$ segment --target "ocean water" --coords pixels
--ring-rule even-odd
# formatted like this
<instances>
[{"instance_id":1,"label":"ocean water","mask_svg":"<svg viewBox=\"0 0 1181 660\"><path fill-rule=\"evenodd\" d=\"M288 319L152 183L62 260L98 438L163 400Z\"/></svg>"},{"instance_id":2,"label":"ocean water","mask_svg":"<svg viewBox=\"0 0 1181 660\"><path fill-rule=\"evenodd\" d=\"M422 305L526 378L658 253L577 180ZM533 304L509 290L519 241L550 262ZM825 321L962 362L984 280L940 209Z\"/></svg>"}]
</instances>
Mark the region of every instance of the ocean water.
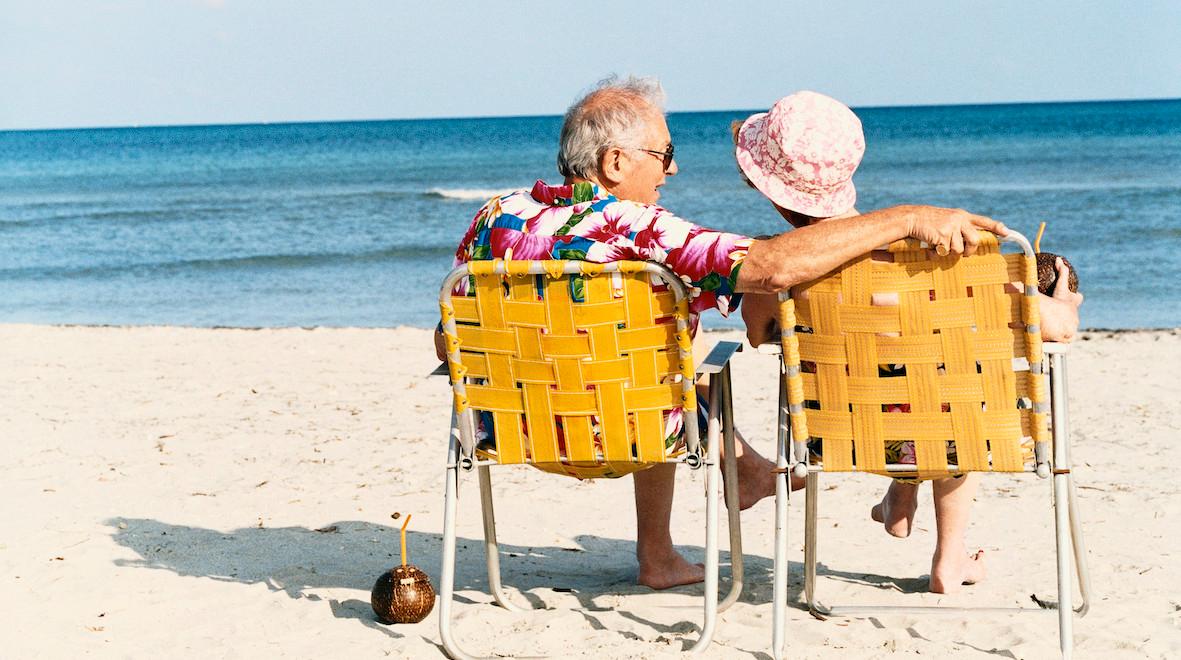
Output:
<instances>
[{"instance_id":1,"label":"ocean water","mask_svg":"<svg viewBox=\"0 0 1181 660\"><path fill-rule=\"evenodd\" d=\"M437 286L450 267L454 248L481 202L500 191L529 186L538 178L556 182L555 149L560 117L509 118L0 132L0 322L217 326L433 326L437 317ZM1181 101L1150 101L858 109L867 137L867 155L855 178L861 211L905 202L961 207L997 218L1032 238L1041 220L1049 224L1041 248L1067 256L1077 268L1085 295L1083 326L1115 328L1180 326L1181 315ZM738 181L727 126L752 110L669 115L680 171L663 189L662 205L700 224L755 235L783 231L787 227L761 196ZM710 314L706 325L734 325Z\"/></svg>"}]
</instances>

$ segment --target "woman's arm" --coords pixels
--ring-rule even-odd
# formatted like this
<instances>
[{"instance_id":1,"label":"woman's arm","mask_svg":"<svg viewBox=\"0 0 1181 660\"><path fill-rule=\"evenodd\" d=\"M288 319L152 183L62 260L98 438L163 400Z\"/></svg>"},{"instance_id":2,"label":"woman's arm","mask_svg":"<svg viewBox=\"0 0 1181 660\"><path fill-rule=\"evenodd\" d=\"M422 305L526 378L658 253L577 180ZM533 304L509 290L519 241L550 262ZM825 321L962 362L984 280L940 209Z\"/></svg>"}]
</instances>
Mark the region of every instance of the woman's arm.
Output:
<instances>
[{"instance_id":1,"label":"woman's arm","mask_svg":"<svg viewBox=\"0 0 1181 660\"><path fill-rule=\"evenodd\" d=\"M1085 297L1080 293L1071 292L1068 285L1069 275L1069 268L1062 259L1058 258L1055 264L1058 274L1058 279L1051 297L1039 293L1040 301L1041 332L1043 340L1059 342L1071 342L1077 332L1079 324L1079 309Z\"/></svg>"},{"instance_id":2,"label":"woman's arm","mask_svg":"<svg viewBox=\"0 0 1181 660\"><path fill-rule=\"evenodd\" d=\"M446 346L443 333L440 328L436 328L433 338L437 357L440 361L447 361Z\"/></svg>"},{"instance_id":3,"label":"woman's arm","mask_svg":"<svg viewBox=\"0 0 1181 660\"><path fill-rule=\"evenodd\" d=\"M777 294L755 293L746 293L743 298L741 305L742 316L747 332L747 338L750 344L755 347L773 340L775 336L777 327L777 318L779 303Z\"/></svg>"}]
</instances>

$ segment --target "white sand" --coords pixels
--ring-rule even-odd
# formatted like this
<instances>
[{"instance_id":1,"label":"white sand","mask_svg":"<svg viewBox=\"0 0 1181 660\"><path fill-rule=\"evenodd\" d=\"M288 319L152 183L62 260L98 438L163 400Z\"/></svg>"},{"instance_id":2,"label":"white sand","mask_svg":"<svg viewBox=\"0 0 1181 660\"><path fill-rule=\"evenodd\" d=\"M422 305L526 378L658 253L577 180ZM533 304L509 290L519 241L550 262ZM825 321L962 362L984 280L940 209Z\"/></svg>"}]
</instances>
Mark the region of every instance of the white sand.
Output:
<instances>
[{"instance_id":1,"label":"white sand","mask_svg":"<svg viewBox=\"0 0 1181 660\"><path fill-rule=\"evenodd\" d=\"M440 657L436 612L418 625L386 626L374 622L368 592L379 573L397 563L397 525L391 512L411 513L410 556L438 582L445 440L449 401L445 381L423 376L435 365L426 330L231 330L61 327L0 325L0 503L0 625L3 657ZM1069 367L1075 464L1097 598L1090 615L1075 622L1077 657L1181 657L1181 479L1163 467L1181 465L1181 332L1120 333L1091 333L1076 345ZM700 624L699 586L658 593L634 586L634 529L631 479L580 483L523 468L495 471L506 582L519 600L551 609L518 615L487 604L474 473L466 481L460 519L458 635L473 652L569 657L673 656ZM867 515L887 482L876 477L823 479L820 598L828 603L1032 605L1031 594L1053 599L1055 581L1049 483L1035 477L986 477L975 511L968 544L986 549L990 578L952 598L924 593L935 524L926 488L914 536L891 539ZM1055 615L891 616L821 622L797 606L789 610L790 653L796 657L1053 657L1058 649ZM772 503L767 499L743 515L750 581L741 601L723 615L709 657L765 657L770 644ZM775 362L748 350L736 363L737 420L762 451L771 451ZM702 555L702 477L685 470L679 480L673 537L690 558ZM799 594L803 497L792 500L792 597Z\"/></svg>"}]
</instances>

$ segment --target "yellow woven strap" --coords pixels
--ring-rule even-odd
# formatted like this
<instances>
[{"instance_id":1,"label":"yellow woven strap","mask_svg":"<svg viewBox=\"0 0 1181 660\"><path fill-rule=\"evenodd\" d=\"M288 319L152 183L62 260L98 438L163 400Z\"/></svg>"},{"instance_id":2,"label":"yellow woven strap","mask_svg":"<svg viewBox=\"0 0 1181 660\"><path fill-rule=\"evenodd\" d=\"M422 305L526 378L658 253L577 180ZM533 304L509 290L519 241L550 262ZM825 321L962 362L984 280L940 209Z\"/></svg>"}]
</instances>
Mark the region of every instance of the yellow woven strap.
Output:
<instances>
[{"instance_id":1,"label":"yellow woven strap","mask_svg":"<svg viewBox=\"0 0 1181 660\"><path fill-rule=\"evenodd\" d=\"M592 277L601 274L604 268L603 264L587 261L579 262L580 272L583 276Z\"/></svg>"},{"instance_id":2,"label":"yellow woven strap","mask_svg":"<svg viewBox=\"0 0 1181 660\"><path fill-rule=\"evenodd\" d=\"M496 272L497 268L504 262L498 259L490 260L469 262L468 267L469 272L474 276L485 275L490 275Z\"/></svg>"},{"instance_id":3,"label":"yellow woven strap","mask_svg":"<svg viewBox=\"0 0 1181 660\"><path fill-rule=\"evenodd\" d=\"M1023 281L1025 288L1025 294L1022 300L1022 316L1026 330L1026 357L1033 371L1039 370L1044 363L1044 359L1040 329L1040 315L1039 300L1036 294L1037 286L1037 267L1035 258L1027 255L1024 259ZM1034 377L1029 380L1028 397L1031 401L1033 410L1032 436L1036 444L1048 442L1050 438L1048 427L1048 415L1044 411L1048 411L1049 403L1047 394L1045 377Z\"/></svg>"},{"instance_id":4,"label":"yellow woven strap","mask_svg":"<svg viewBox=\"0 0 1181 660\"><path fill-rule=\"evenodd\" d=\"M574 477L579 479L612 478L620 477L653 467L656 463L642 463L628 462L622 463L593 461L591 462L557 463L533 463L534 467L543 471L558 475Z\"/></svg>"},{"instance_id":5,"label":"yellow woven strap","mask_svg":"<svg viewBox=\"0 0 1181 660\"><path fill-rule=\"evenodd\" d=\"M511 277L522 277L529 274L531 263L528 261L506 261L504 263L506 276Z\"/></svg>"},{"instance_id":6,"label":"yellow woven strap","mask_svg":"<svg viewBox=\"0 0 1181 660\"><path fill-rule=\"evenodd\" d=\"M794 300L788 299L781 302L778 309L778 320L781 331L781 347L785 373L789 404L802 405L804 398L804 388L798 338L795 331L796 323ZM804 443L810 438L806 415L801 414L791 414L790 419L792 434L795 441Z\"/></svg>"},{"instance_id":7,"label":"yellow woven strap","mask_svg":"<svg viewBox=\"0 0 1181 660\"><path fill-rule=\"evenodd\" d=\"M565 262L556 260L552 260L543 262L544 270L551 279L556 279L563 276L563 271Z\"/></svg>"},{"instance_id":8,"label":"yellow woven strap","mask_svg":"<svg viewBox=\"0 0 1181 660\"><path fill-rule=\"evenodd\" d=\"M642 262L630 261L632 262L623 262L619 264L620 272L627 274L634 274L646 271L645 270L645 264Z\"/></svg>"},{"instance_id":9,"label":"yellow woven strap","mask_svg":"<svg viewBox=\"0 0 1181 660\"><path fill-rule=\"evenodd\" d=\"M1030 406L1018 408L1019 386L1029 386L1028 398L1038 402L1042 378L1014 372L1013 357L1040 351L1040 337L1036 336L1036 299L1016 303L1008 288L1015 259L1001 255L996 237L985 234L976 257L936 257L913 241L899 241L888 247L892 262L865 256L793 291L793 305L781 304L781 325L799 324L803 333L784 333L784 364L814 365L813 373L788 376L788 403L801 414L793 415L793 434L822 439L825 471L861 470L886 473L887 448L902 442L913 445L916 474L947 476L949 451L953 440L958 471L1022 470L1029 453L1022 448L1022 435L1043 425ZM1029 279L1028 265L1022 265L1022 280Z\"/></svg>"},{"instance_id":10,"label":"yellow woven strap","mask_svg":"<svg viewBox=\"0 0 1181 660\"><path fill-rule=\"evenodd\" d=\"M630 275L624 281L623 293L626 304L624 329L618 331L619 350L629 355L631 388L650 388L673 374L659 369L659 352L676 350L673 335L675 326L666 323L662 327L653 323L655 306L648 282L642 276ZM630 416L635 433L634 440L637 461L645 462L663 461L664 450L663 415L659 408L636 409ZM679 397L673 399L670 392L665 408L672 408L680 403Z\"/></svg>"},{"instance_id":11,"label":"yellow woven strap","mask_svg":"<svg viewBox=\"0 0 1181 660\"><path fill-rule=\"evenodd\" d=\"M614 267L580 261L572 270L565 261L498 263L486 261L469 264L473 282L469 298L454 300L459 359L451 365L452 373L466 375L466 405L493 415L496 450L484 454L502 463L532 463L550 471L582 477L618 476L667 459L664 418L672 409L695 407L695 399L683 397L692 387L693 370L686 300L677 301L671 291L653 290L646 263L624 263Z\"/></svg>"}]
</instances>

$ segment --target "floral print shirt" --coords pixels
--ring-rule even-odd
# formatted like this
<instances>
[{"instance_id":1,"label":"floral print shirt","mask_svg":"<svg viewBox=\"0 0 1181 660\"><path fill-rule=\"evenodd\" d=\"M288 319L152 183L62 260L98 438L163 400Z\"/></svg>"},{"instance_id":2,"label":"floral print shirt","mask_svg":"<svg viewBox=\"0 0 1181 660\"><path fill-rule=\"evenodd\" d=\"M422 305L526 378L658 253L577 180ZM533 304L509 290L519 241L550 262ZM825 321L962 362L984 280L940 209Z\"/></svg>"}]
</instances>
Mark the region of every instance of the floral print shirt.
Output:
<instances>
[{"instance_id":1,"label":"floral print shirt","mask_svg":"<svg viewBox=\"0 0 1181 660\"><path fill-rule=\"evenodd\" d=\"M695 331L700 313L714 307L725 315L737 308L741 296L734 291L739 270L752 240L744 236L706 229L675 216L661 207L620 200L593 183L552 186L538 180L531 190L520 190L492 199L481 208L472 221L456 253L456 266L474 260L503 259L534 260L567 259L606 263L623 260L645 260L664 264L683 280L690 293L690 324ZM683 409L678 407L666 412L664 423L665 448L674 453L679 449L683 425ZM476 435L481 450L490 450L494 431L493 415L481 410ZM566 462L563 424L557 420L559 452ZM457 293L466 293L466 277L457 288ZM595 423L596 445L600 441Z\"/></svg>"},{"instance_id":2,"label":"floral print shirt","mask_svg":"<svg viewBox=\"0 0 1181 660\"><path fill-rule=\"evenodd\" d=\"M569 259L606 263L623 260L642 260L662 263L678 275L690 290L691 323L695 329L699 314L713 307L725 315L737 308L741 296L734 291L739 269L753 239L744 236L702 228L676 216L661 207L620 200L592 182L553 186L539 180L530 191L520 190L490 200L476 214L457 251L455 264L496 258L526 260Z\"/></svg>"}]
</instances>

